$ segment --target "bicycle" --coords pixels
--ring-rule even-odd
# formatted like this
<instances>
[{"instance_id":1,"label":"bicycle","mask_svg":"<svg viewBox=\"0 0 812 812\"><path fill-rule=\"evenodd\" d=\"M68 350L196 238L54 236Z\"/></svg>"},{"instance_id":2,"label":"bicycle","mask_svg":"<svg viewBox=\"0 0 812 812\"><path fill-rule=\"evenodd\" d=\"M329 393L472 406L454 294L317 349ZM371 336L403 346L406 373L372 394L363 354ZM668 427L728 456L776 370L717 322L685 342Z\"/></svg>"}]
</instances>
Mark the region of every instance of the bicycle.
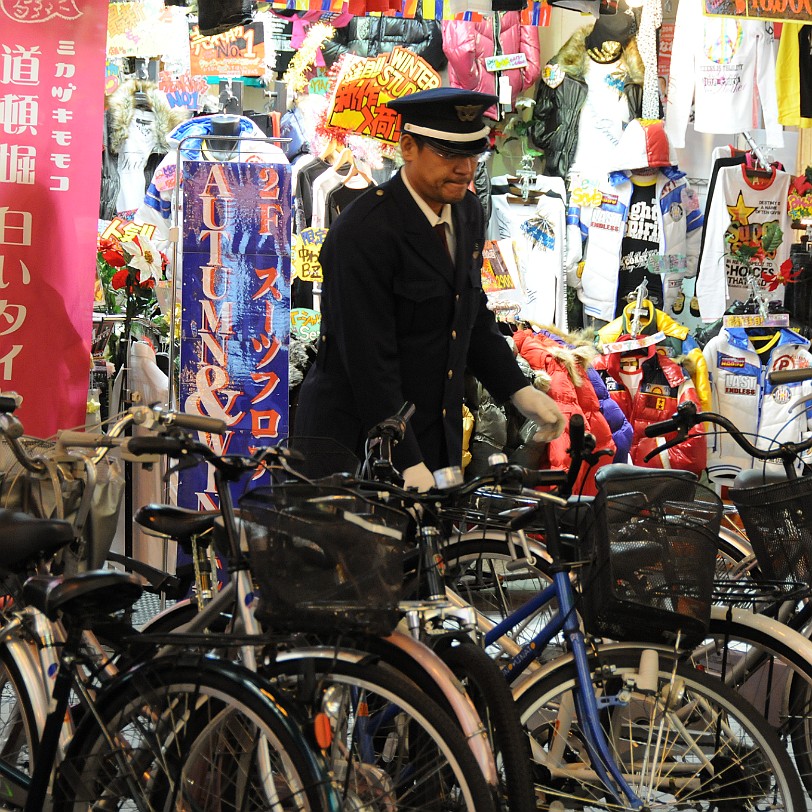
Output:
<instances>
[{"instance_id":1,"label":"bicycle","mask_svg":"<svg viewBox=\"0 0 812 812\"><path fill-rule=\"evenodd\" d=\"M370 665L370 654L331 646L305 648L295 642L288 644L286 635L271 637L261 630L254 617L252 596L254 587L246 558L241 549L228 484L281 455L268 449L254 459L218 456L205 444L177 431L168 436L136 437L123 441L126 452L134 455L162 453L184 459L197 456L214 464L226 549L233 578L190 623L178 629L179 609L173 609L139 635L140 643L152 643L165 655L184 642L208 650L231 649L253 670L260 663L263 676L274 677L276 685L289 687L304 667L310 688L295 691L297 705L306 707L310 718L327 718L331 724L333 746L339 749L330 755L334 781L344 803L371 803L382 792L391 809L413 809L414 798L422 798L421 809L433 794L455 808L489 811L491 791L475 758L487 745L481 723L469 703L464 719L472 739L469 744L447 718L440 706L414 690L400 675L383 663ZM216 516L163 505L141 510L141 518L153 527L183 539L212 530ZM441 681L459 716L467 701L450 672L440 673L430 662L436 687ZM384 711L375 717L377 732L361 735L356 722L359 703L368 711L373 708ZM215 622L222 611L231 613L233 634L225 639L202 632L216 627ZM60 437L64 442L91 445L121 443L117 440L69 435ZM297 617L288 632L298 632L299 628ZM393 648L399 645L392 635L386 644ZM368 748L358 756L358 742ZM487 768L494 762L488 749ZM421 660L427 661L426 651L420 653ZM381 753L381 742L388 748ZM321 706L330 707L326 715Z\"/></svg>"}]
</instances>

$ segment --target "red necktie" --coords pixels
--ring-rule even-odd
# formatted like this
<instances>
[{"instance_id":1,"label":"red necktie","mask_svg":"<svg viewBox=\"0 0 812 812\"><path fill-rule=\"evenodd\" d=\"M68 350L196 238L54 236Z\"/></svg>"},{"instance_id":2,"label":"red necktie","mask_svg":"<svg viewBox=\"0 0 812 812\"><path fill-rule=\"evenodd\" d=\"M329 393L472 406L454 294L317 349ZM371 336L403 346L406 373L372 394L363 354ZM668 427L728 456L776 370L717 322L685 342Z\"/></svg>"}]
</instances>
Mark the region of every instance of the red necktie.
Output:
<instances>
[{"instance_id":1,"label":"red necktie","mask_svg":"<svg viewBox=\"0 0 812 812\"><path fill-rule=\"evenodd\" d=\"M448 257L453 263L453 259L450 252L447 239L446 227L446 223L439 223L434 226L435 233L436 232L440 238L445 249L445 251Z\"/></svg>"}]
</instances>

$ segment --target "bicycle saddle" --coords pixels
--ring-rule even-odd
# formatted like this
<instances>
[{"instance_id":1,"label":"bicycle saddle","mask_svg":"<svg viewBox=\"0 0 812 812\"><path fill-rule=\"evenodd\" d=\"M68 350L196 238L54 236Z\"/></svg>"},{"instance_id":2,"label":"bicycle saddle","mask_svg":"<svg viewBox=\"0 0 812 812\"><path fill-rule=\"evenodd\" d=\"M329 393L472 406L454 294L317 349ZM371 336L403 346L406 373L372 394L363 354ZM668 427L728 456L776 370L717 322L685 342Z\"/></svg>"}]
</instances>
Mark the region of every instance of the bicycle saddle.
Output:
<instances>
[{"instance_id":1,"label":"bicycle saddle","mask_svg":"<svg viewBox=\"0 0 812 812\"><path fill-rule=\"evenodd\" d=\"M8 543L0 545L0 567L13 570L41 556L49 557L72 541L74 537L72 525L68 521L35 518L27 514L6 510L0 510L0 538L6 539Z\"/></svg>"}]
</instances>

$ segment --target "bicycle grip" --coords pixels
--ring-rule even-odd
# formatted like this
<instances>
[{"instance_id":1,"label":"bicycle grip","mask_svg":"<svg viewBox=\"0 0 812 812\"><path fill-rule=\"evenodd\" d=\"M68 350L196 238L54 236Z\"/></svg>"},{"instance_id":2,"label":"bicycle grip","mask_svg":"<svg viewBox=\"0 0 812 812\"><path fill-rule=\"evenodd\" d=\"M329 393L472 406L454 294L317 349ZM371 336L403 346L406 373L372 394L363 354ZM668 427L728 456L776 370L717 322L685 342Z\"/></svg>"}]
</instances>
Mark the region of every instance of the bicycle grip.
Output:
<instances>
[{"instance_id":1,"label":"bicycle grip","mask_svg":"<svg viewBox=\"0 0 812 812\"><path fill-rule=\"evenodd\" d=\"M397 413L396 417L405 424L411 419L415 412L416 408L412 402L406 401Z\"/></svg>"},{"instance_id":2,"label":"bicycle grip","mask_svg":"<svg viewBox=\"0 0 812 812\"><path fill-rule=\"evenodd\" d=\"M645 427L644 431L645 437L655 437L662 436L680 429L682 424L677 418L672 418L667 420L654 423ZM663 449L659 448L658 452Z\"/></svg>"},{"instance_id":3,"label":"bicycle grip","mask_svg":"<svg viewBox=\"0 0 812 812\"><path fill-rule=\"evenodd\" d=\"M123 444L124 450L135 456L157 454L171 455L181 453L186 447L186 442L182 439L160 435L155 435L151 436L143 436L132 437L126 440Z\"/></svg>"},{"instance_id":4,"label":"bicycle grip","mask_svg":"<svg viewBox=\"0 0 812 812\"><path fill-rule=\"evenodd\" d=\"M226 424L223 420L203 415L196 415L179 412L171 412L167 417L165 423L169 426L176 426L180 428L189 430L215 434L224 434L227 428Z\"/></svg>"},{"instance_id":5,"label":"bicycle grip","mask_svg":"<svg viewBox=\"0 0 812 812\"><path fill-rule=\"evenodd\" d=\"M21 402L21 398L18 394L11 392L7 392L5 393L0 393L0 413L9 414L14 412Z\"/></svg>"},{"instance_id":6,"label":"bicycle grip","mask_svg":"<svg viewBox=\"0 0 812 812\"><path fill-rule=\"evenodd\" d=\"M812 379L812 367L808 368L777 370L769 372L767 376L769 382L774 385L794 383Z\"/></svg>"}]
</instances>

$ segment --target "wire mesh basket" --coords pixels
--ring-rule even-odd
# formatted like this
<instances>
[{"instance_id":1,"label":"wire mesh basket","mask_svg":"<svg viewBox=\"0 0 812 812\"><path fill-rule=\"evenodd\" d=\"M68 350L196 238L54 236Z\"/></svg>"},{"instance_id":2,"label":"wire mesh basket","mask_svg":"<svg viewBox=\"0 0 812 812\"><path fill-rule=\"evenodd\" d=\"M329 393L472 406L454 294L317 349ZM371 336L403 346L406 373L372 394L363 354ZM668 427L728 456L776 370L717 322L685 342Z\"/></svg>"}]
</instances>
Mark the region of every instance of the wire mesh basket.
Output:
<instances>
[{"instance_id":1,"label":"wire mesh basket","mask_svg":"<svg viewBox=\"0 0 812 812\"><path fill-rule=\"evenodd\" d=\"M812 586L812 476L797 479L745 488L730 488L728 492L730 499L737 508L756 557L762 574L766 579L781 581L799 581Z\"/></svg>"},{"instance_id":2,"label":"wire mesh basket","mask_svg":"<svg viewBox=\"0 0 812 812\"><path fill-rule=\"evenodd\" d=\"M591 634L612 639L674 644L679 630L681 648L700 642L709 626L718 535L723 505L715 493L694 481L679 475L660 472L619 477L598 477L599 489L595 502L594 547L589 555L583 582L582 609L585 628Z\"/></svg>"},{"instance_id":3,"label":"wire mesh basket","mask_svg":"<svg viewBox=\"0 0 812 812\"><path fill-rule=\"evenodd\" d=\"M370 501L347 489L306 485L295 483L255 489L240 498L241 517L247 524L247 537L252 573L261 595L256 615L275 632L362 632L379 635L389 634L399 620L397 608L403 589L403 556L408 546L406 536L410 520L407 514L385 505Z\"/></svg>"}]
</instances>

